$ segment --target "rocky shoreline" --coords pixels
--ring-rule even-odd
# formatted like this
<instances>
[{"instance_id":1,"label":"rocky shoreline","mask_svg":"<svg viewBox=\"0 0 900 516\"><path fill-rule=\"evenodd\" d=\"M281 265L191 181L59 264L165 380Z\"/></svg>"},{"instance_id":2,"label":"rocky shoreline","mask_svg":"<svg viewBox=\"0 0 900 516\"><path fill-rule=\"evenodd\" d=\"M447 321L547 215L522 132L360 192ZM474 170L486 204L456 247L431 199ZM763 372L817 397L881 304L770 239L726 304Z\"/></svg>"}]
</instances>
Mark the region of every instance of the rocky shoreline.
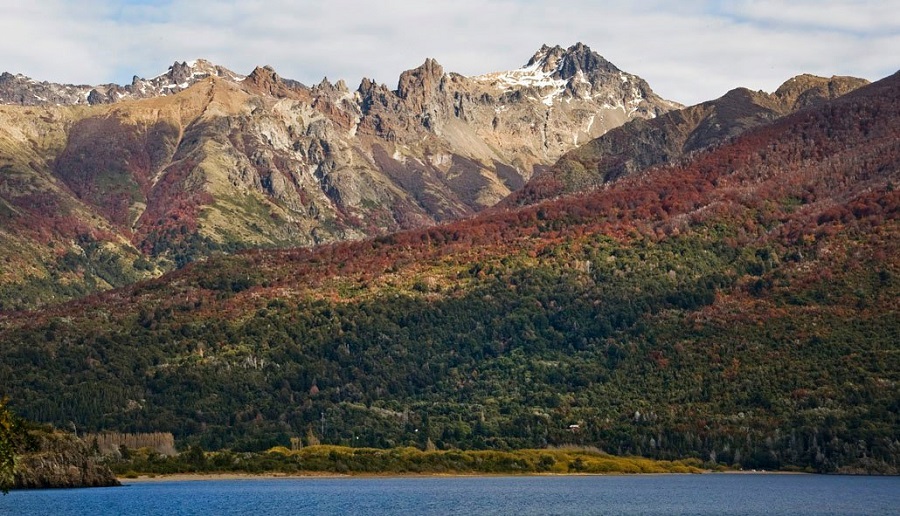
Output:
<instances>
[{"instance_id":1,"label":"rocky shoreline","mask_svg":"<svg viewBox=\"0 0 900 516\"><path fill-rule=\"evenodd\" d=\"M20 453L17 459L13 489L73 488L86 487L105 487L121 485L99 454L92 450L89 445L71 434L59 431L31 430L28 434L25 445L25 450Z\"/></svg>"}]
</instances>

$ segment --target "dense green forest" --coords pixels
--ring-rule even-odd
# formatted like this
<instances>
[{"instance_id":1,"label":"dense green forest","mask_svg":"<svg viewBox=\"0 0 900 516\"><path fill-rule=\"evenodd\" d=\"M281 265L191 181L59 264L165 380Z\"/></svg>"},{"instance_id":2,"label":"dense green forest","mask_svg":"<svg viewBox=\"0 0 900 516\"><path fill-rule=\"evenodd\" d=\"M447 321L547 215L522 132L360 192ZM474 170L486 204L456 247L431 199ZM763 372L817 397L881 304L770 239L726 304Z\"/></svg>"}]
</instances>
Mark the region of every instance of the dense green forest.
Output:
<instances>
[{"instance_id":1,"label":"dense green forest","mask_svg":"<svg viewBox=\"0 0 900 516\"><path fill-rule=\"evenodd\" d=\"M802 112L678 164L659 168L599 191L429 229L305 250L241 253L197 262L160 279L37 312L0 317L0 385L18 411L27 418L91 430L173 432L180 443L210 450L258 451L292 442L383 448L507 450L569 445L594 446L609 453L753 468L796 468L822 472L900 472L900 320L895 302L900 298L900 191L900 132L895 121L871 113L900 113L900 79L860 90L816 111Z\"/></svg>"},{"instance_id":2,"label":"dense green forest","mask_svg":"<svg viewBox=\"0 0 900 516\"><path fill-rule=\"evenodd\" d=\"M829 472L848 466L889 471L896 466L898 320L889 307L897 297L897 272L864 256L830 266L848 273L813 280L803 289L778 289L790 274L799 274L797 257L816 250L732 247L702 235L720 228L699 228L691 234L656 242L635 239L625 246L599 235L547 247L536 257L510 254L473 263L465 270L446 271L455 281L432 276L404 279L409 288L386 285L376 291L341 280L334 299L300 295L294 299L251 295L266 278L254 272L252 255L198 266L198 286L210 280L202 272L215 270L218 282L203 291L223 308L241 298L241 315L237 318L218 308L200 318L193 313L209 301L182 300L174 293L168 306L122 314L101 309L87 318L53 317L44 325L7 331L6 342L24 343L4 353L3 374L16 379L17 406L31 419L76 423L92 430L170 431L185 442L211 449L261 450L307 434L326 443L374 447L425 446L429 438L439 448L487 449L540 448L548 445L589 444L614 453L669 459L686 457L759 469L796 465Z\"/></svg>"}]
</instances>

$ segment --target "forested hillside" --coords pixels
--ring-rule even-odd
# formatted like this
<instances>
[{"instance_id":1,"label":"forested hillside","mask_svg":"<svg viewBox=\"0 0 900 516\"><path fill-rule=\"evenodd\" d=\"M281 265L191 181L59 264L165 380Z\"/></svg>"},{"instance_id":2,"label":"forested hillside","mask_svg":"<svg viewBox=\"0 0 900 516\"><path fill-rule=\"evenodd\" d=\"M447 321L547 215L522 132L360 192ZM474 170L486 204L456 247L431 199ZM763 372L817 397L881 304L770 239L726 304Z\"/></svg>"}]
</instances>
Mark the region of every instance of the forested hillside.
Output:
<instances>
[{"instance_id":1,"label":"forested hillside","mask_svg":"<svg viewBox=\"0 0 900 516\"><path fill-rule=\"evenodd\" d=\"M900 322L895 301L900 297L900 190L900 75L895 75L840 98L761 126L676 164L652 168L598 191L437 227L313 249L243 253L196 263L161 278L39 312L6 315L0 321L0 388L23 417L62 424L71 420L90 430L173 432L179 440L208 448L263 449L299 437L306 442L383 447L401 445L507 449L579 444L656 458L695 457L709 462L757 468L793 467L822 471L897 473L900 456Z\"/></svg>"}]
</instances>

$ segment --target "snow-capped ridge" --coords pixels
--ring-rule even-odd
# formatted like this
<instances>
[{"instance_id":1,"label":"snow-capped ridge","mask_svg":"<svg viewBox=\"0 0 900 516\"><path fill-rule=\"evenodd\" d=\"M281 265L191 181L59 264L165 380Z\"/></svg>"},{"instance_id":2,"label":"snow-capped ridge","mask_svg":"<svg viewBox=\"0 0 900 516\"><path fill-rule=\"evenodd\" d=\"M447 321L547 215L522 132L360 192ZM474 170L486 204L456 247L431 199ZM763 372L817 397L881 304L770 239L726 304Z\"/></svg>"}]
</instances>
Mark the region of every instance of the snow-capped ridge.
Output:
<instances>
[{"instance_id":1,"label":"snow-capped ridge","mask_svg":"<svg viewBox=\"0 0 900 516\"><path fill-rule=\"evenodd\" d=\"M180 92L209 77L215 77L235 82L242 82L246 77L204 59L195 59L188 61L176 61L164 72L148 79L134 75L130 84L75 85L40 82L20 74L3 73L0 77L0 104L39 105L60 105L107 104L123 101L170 95Z\"/></svg>"},{"instance_id":2,"label":"snow-capped ridge","mask_svg":"<svg viewBox=\"0 0 900 516\"><path fill-rule=\"evenodd\" d=\"M582 43L579 42L565 49L558 45L551 47L545 44L534 54L525 67L539 69L544 72L552 73L556 79L570 79L574 77L580 72L590 75L596 72L608 74L620 72L617 67Z\"/></svg>"},{"instance_id":3,"label":"snow-capped ridge","mask_svg":"<svg viewBox=\"0 0 900 516\"><path fill-rule=\"evenodd\" d=\"M516 88L537 88L541 101L548 106L552 106L557 100L565 98L575 98L590 99L605 92L597 92L599 86L615 77L621 80L623 88L635 77L621 71L611 63L582 43L577 43L565 50L558 45L551 47L545 44L531 57L524 67L511 71L491 73L474 77L476 81L491 84L504 91ZM623 102L616 102L617 106L626 109Z\"/></svg>"},{"instance_id":4,"label":"snow-capped ridge","mask_svg":"<svg viewBox=\"0 0 900 516\"><path fill-rule=\"evenodd\" d=\"M202 58L180 62L176 61L169 67L167 71L152 78L146 80L149 82L156 82L166 78L171 79L170 83L180 84L187 82L191 84L208 77L213 76L232 80L237 82L245 79L246 77Z\"/></svg>"}]
</instances>

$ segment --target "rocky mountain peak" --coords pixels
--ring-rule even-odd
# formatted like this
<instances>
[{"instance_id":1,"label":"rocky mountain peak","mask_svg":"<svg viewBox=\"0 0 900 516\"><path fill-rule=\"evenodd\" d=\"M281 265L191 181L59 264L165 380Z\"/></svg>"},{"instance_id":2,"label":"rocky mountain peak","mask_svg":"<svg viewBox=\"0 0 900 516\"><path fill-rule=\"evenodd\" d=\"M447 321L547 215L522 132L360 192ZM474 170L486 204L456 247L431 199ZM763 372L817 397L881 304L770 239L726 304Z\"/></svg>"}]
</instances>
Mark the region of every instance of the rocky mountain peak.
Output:
<instances>
[{"instance_id":1,"label":"rocky mountain peak","mask_svg":"<svg viewBox=\"0 0 900 516\"><path fill-rule=\"evenodd\" d=\"M582 43L577 43L567 48L544 45L537 51L523 68L473 77L475 81L493 86L503 91L522 91L530 98L537 98L549 108L559 108L562 101L570 102L576 100L598 106L603 109L621 111L624 118L617 123L633 117L651 118L681 105L659 98L644 80L634 75L624 72Z\"/></svg>"},{"instance_id":2,"label":"rocky mountain peak","mask_svg":"<svg viewBox=\"0 0 900 516\"><path fill-rule=\"evenodd\" d=\"M246 77L204 59L196 59L189 61L174 62L166 72L144 82L152 83L159 82L163 79L168 79L170 84L163 86L171 89L175 87L183 89L205 78L212 76L229 79L238 82Z\"/></svg>"},{"instance_id":3,"label":"rocky mountain peak","mask_svg":"<svg viewBox=\"0 0 900 516\"><path fill-rule=\"evenodd\" d=\"M400 75L397 92L400 97L405 100L417 93L433 92L439 85L444 75L443 67L435 60L428 57L422 65L414 69L405 71Z\"/></svg>"},{"instance_id":4,"label":"rocky mountain peak","mask_svg":"<svg viewBox=\"0 0 900 516\"><path fill-rule=\"evenodd\" d=\"M16 79L16 75L14 75L8 72L3 72L0 76L0 84L7 83L15 80Z\"/></svg>"},{"instance_id":5,"label":"rocky mountain peak","mask_svg":"<svg viewBox=\"0 0 900 516\"><path fill-rule=\"evenodd\" d=\"M272 66L267 65L263 66L257 66L246 78L246 84L257 91L279 98L290 97L296 94L297 90L305 90L308 88L301 83L290 79L286 79L279 75ZM326 78L323 82L327 82Z\"/></svg>"},{"instance_id":6,"label":"rocky mountain peak","mask_svg":"<svg viewBox=\"0 0 900 516\"><path fill-rule=\"evenodd\" d=\"M446 95L442 95L445 76L443 68L436 60L428 58L422 65L414 69L403 72L400 77L398 83L397 95L408 108L412 117L408 121L417 120L413 125L420 124L426 128L435 131L439 131L444 116L448 111Z\"/></svg>"},{"instance_id":7,"label":"rocky mountain peak","mask_svg":"<svg viewBox=\"0 0 900 516\"><path fill-rule=\"evenodd\" d=\"M259 91L275 95L281 85L281 78L271 66L266 65L261 67L257 66L247 77L247 85L253 87Z\"/></svg>"},{"instance_id":8,"label":"rocky mountain peak","mask_svg":"<svg viewBox=\"0 0 900 516\"><path fill-rule=\"evenodd\" d=\"M841 76L833 76L829 78L821 77L809 74L801 74L786 81L773 93L773 97L786 104L793 109L797 109L809 106L825 100L836 98L869 83L867 80L853 77Z\"/></svg>"},{"instance_id":9,"label":"rocky mountain peak","mask_svg":"<svg viewBox=\"0 0 900 516\"><path fill-rule=\"evenodd\" d=\"M532 57L524 68L532 69L553 76L558 79L562 78L559 72L561 67L567 59L568 55L567 50L558 45L551 47L545 44ZM579 42L578 45L583 45Z\"/></svg>"},{"instance_id":10,"label":"rocky mountain peak","mask_svg":"<svg viewBox=\"0 0 900 516\"><path fill-rule=\"evenodd\" d=\"M360 95L364 97L378 88L379 84L373 79L364 77L360 82L357 91Z\"/></svg>"},{"instance_id":11,"label":"rocky mountain peak","mask_svg":"<svg viewBox=\"0 0 900 516\"><path fill-rule=\"evenodd\" d=\"M334 87L330 80L325 75L318 85L314 86L314 88L324 90L332 90Z\"/></svg>"},{"instance_id":12,"label":"rocky mountain peak","mask_svg":"<svg viewBox=\"0 0 900 516\"><path fill-rule=\"evenodd\" d=\"M329 97L333 100L337 100L346 97L350 92L344 80L340 79L337 82L333 83L325 76L319 83L311 87L313 95L322 95Z\"/></svg>"},{"instance_id":13,"label":"rocky mountain peak","mask_svg":"<svg viewBox=\"0 0 900 516\"><path fill-rule=\"evenodd\" d=\"M600 55L581 43L577 44L569 48L557 68L557 73L560 78L566 79L574 77L580 72L589 75L597 73L608 74L620 73L619 69Z\"/></svg>"},{"instance_id":14,"label":"rocky mountain peak","mask_svg":"<svg viewBox=\"0 0 900 516\"><path fill-rule=\"evenodd\" d=\"M72 85L59 85L47 82L39 82L21 74L15 74L4 72L0 77L0 104L11 104L31 106L39 105L68 104L87 104L92 87L82 85L78 86Z\"/></svg>"},{"instance_id":15,"label":"rocky mountain peak","mask_svg":"<svg viewBox=\"0 0 900 516\"><path fill-rule=\"evenodd\" d=\"M168 75L175 81L182 82L193 76L193 67L186 62L182 62L180 63L176 61L169 69Z\"/></svg>"},{"instance_id":16,"label":"rocky mountain peak","mask_svg":"<svg viewBox=\"0 0 900 516\"><path fill-rule=\"evenodd\" d=\"M568 80L574 77L580 72L586 75L590 75L598 72L603 73L615 73L621 70L583 43L579 42L565 50L558 45L551 47L544 45L538 50L526 64L526 68L534 69L549 74L556 79Z\"/></svg>"},{"instance_id":17,"label":"rocky mountain peak","mask_svg":"<svg viewBox=\"0 0 900 516\"><path fill-rule=\"evenodd\" d=\"M252 81L257 83L264 82L279 82L280 78L274 68L268 65L263 66L256 66L248 77Z\"/></svg>"}]
</instances>

